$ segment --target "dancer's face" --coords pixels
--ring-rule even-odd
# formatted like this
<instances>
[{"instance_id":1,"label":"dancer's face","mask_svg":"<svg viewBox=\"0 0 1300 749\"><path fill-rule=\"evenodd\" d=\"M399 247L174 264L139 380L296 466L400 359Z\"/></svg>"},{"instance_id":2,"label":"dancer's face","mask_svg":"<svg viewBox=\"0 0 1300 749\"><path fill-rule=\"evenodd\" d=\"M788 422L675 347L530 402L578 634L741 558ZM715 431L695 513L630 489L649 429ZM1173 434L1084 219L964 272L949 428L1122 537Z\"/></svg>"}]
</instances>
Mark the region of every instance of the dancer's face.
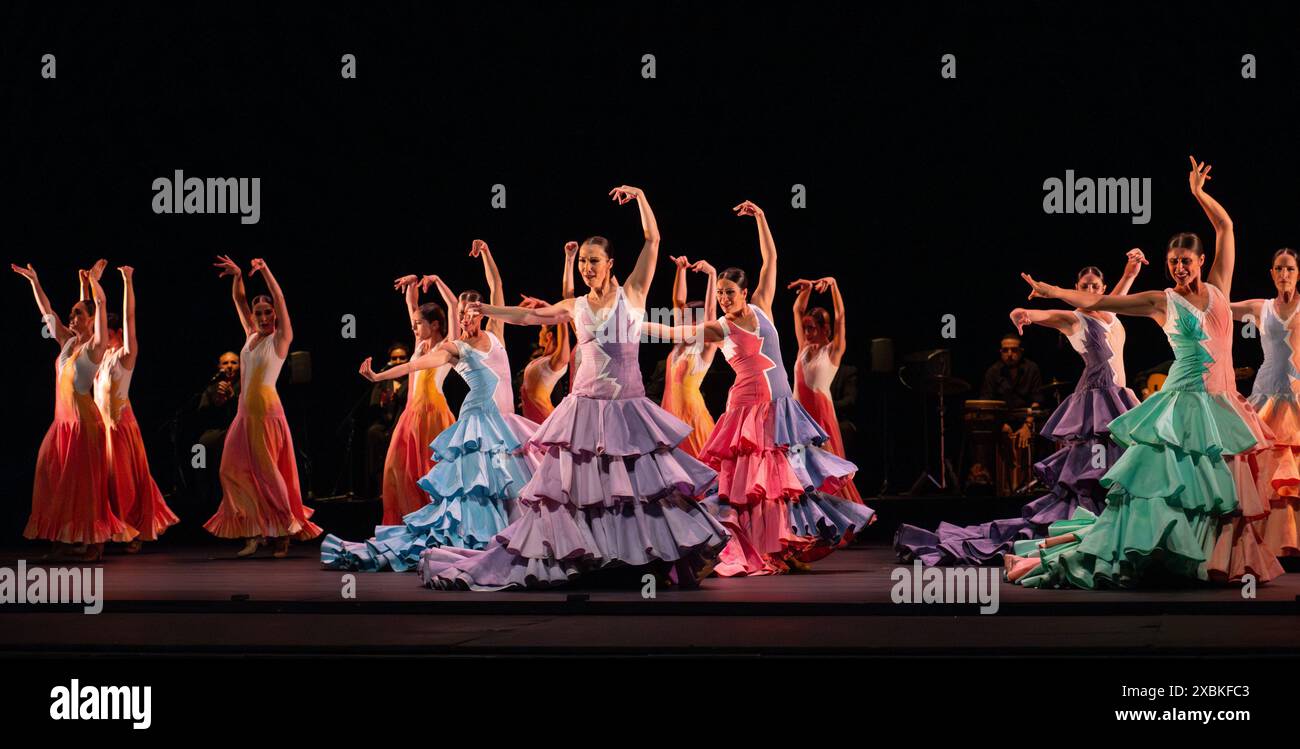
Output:
<instances>
[{"instance_id":1,"label":"dancer's face","mask_svg":"<svg viewBox=\"0 0 1300 749\"><path fill-rule=\"evenodd\" d=\"M465 305L462 305L460 315L460 326L463 336L468 337L477 336L480 331L482 319L482 315L468 311Z\"/></svg>"},{"instance_id":2,"label":"dancer's face","mask_svg":"<svg viewBox=\"0 0 1300 749\"><path fill-rule=\"evenodd\" d=\"M829 331L823 326L819 322L815 316L811 315L804 315L801 320L801 325L805 340L808 344L815 345L822 345L828 342L829 338Z\"/></svg>"},{"instance_id":3,"label":"dancer's face","mask_svg":"<svg viewBox=\"0 0 1300 749\"><path fill-rule=\"evenodd\" d=\"M93 336L94 316L88 312L87 307L81 302L79 302L73 307L69 317L68 327L76 334L78 338L87 339Z\"/></svg>"},{"instance_id":4,"label":"dancer's face","mask_svg":"<svg viewBox=\"0 0 1300 749\"><path fill-rule=\"evenodd\" d=\"M233 380L238 376L239 366L239 356L233 352L226 352L219 358L219 370L223 377L229 380Z\"/></svg>"},{"instance_id":5,"label":"dancer's face","mask_svg":"<svg viewBox=\"0 0 1300 749\"><path fill-rule=\"evenodd\" d=\"M1276 287L1279 294L1294 292L1296 288L1298 268L1296 258L1289 254L1284 253L1278 255L1273 264L1271 274Z\"/></svg>"},{"instance_id":6,"label":"dancer's face","mask_svg":"<svg viewBox=\"0 0 1300 749\"><path fill-rule=\"evenodd\" d=\"M411 328L417 340L428 340L432 339L439 329L437 323L430 323L418 311L411 316Z\"/></svg>"},{"instance_id":7,"label":"dancer's face","mask_svg":"<svg viewBox=\"0 0 1300 749\"><path fill-rule=\"evenodd\" d=\"M590 288L602 286L608 282L613 265L613 261L602 246L584 243L580 248L577 260L577 269L585 284Z\"/></svg>"},{"instance_id":8,"label":"dancer's face","mask_svg":"<svg viewBox=\"0 0 1300 749\"><path fill-rule=\"evenodd\" d=\"M554 339L554 334L550 326L542 326L539 330L537 346L542 349L548 351L551 349Z\"/></svg>"},{"instance_id":9,"label":"dancer's face","mask_svg":"<svg viewBox=\"0 0 1300 749\"><path fill-rule=\"evenodd\" d=\"M1089 273L1084 275L1077 280L1075 290L1098 294L1104 294L1106 287L1101 278L1094 274Z\"/></svg>"},{"instance_id":10,"label":"dancer's face","mask_svg":"<svg viewBox=\"0 0 1300 749\"><path fill-rule=\"evenodd\" d=\"M724 313L729 314L743 308L747 301L747 290L742 288L733 281L726 279L718 279L716 288L717 302Z\"/></svg>"},{"instance_id":11,"label":"dancer's face","mask_svg":"<svg viewBox=\"0 0 1300 749\"><path fill-rule=\"evenodd\" d=\"M1166 260L1168 272L1177 286L1185 287L1194 282L1199 280L1204 259L1203 255L1199 255L1190 249L1178 248L1168 252Z\"/></svg>"},{"instance_id":12,"label":"dancer's face","mask_svg":"<svg viewBox=\"0 0 1300 749\"><path fill-rule=\"evenodd\" d=\"M252 312L256 329L261 335L266 336L273 334L275 329L276 319L274 308L272 305L264 301L260 301L254 305Z\"/></svg>"},{"instance_id":13,"label":"dancer's face","mask_svg":"<svg viewBox=\"0 0 1300 749\"><path fill-rule=\"evenodd\" d=\"M1001 360L1005 365L1014 367L1018 365L1022 358L1022 348L1019 340L1012 338L1006 338L1001 341L1000 352Z\"/></svg>"}]
</instances>

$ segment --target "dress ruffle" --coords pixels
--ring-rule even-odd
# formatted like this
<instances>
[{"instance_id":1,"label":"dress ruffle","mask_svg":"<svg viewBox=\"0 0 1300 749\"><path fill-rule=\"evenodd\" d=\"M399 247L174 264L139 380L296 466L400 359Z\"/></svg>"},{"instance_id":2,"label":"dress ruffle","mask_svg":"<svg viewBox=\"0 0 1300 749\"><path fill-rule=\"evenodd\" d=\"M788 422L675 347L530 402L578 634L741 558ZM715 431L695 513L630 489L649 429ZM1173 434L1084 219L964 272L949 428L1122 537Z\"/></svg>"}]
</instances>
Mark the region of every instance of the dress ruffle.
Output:
<instances>
[{"instance_id":1,"label":"dress ruffle","mask_svg":"<svg viewBox=\"0 0 1300 749\"><path fill-rule=\"evenodd\" d=\"M574 454L582 453L615 456L632 456L643 455L664 447L676 447L692 432L691 427L644 397L609 400L576 396L564 398L531 439L531 445L544 451L557 447Z\"/></svg>"},{"instance_id":2,"label":"dress ruffle","mask_svg":"<svg viewBox=\"0 0 1300 749\"><path fill-rule=\"evenodd\" d=\"M1059 405L1042 428L1041 433L1044 437L1055 440L1081 439L1109 434L1110 422L1135 407L1138 403L1132 391L1126 387L1109 386L1102 388L1090 388L1073 392Z\"/></svg>"},{"instance_id":3,"label":"dress ruffle","mask_svg":"<svg viewBox=\"0 0 1300 749\"><path fill-rule=\"evenodd\" d=\"M1274 434L1274 442L1271 448L1260 452L1256 456L1260 480L1260 491L1267 503L1268 515L1263 521L1263 539L1265 547L1276 556L1300 556L1300 533L1297 528L1300 511L1300 406L1294 394L1256 394L1248 400Z\"/></svg>"},{"instance_id":4,"label":"dress ruffle","mask_svg":"<svg viewBox=\"0 0 1300 749\"><path fill-rule=\"evenodd\" d=\"M828 436L800 403L792 397L786 396L754 404L730 406L719 418L710 439L701 454L700 459L710 463L776 446L810 445L816 446L826 442Z\"/></svg>"},{"instance_id":5,"label":"dress ruffle","mask_svg":"<svg viewBox=\"0 0 1300 749\"><path fill-rule=\"evenodd\" d=\"M1122 447L1140 444L1156 447L1174 446L1186 453L1215 456L1245 453L1258 445L1262 432L1257 437L1248 420L1234 406L1236 401L1224 395L1212 395L1202 391L1163 389L1153 394L1138 407L1116 418L1110 424L1111 437Z\"/></svg>"}]
</instances>

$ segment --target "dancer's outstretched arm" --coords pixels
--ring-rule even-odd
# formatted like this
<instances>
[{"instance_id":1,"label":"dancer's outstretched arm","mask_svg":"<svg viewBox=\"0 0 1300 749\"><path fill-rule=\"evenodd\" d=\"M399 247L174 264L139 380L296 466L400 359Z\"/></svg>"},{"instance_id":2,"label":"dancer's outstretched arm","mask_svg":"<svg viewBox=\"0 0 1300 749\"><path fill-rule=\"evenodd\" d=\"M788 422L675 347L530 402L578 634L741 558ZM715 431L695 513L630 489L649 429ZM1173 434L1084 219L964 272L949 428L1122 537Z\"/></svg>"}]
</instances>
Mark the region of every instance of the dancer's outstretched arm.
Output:
<instances>
[{"instance_id":1,"label":"dancer's outstretched arm","mask_svg":"<svg viewBox=\"0 0 1300 749\"><path fill-rule=\"evenodd\" d=\"M1230 303L1230 307L1234 321L1244 321L1248 319L1258 327L1262 318L1262 313L1263 305L1268 300L1260 299L1252 299L1240 301Z\"/></svg>"},{"instance_id":2,"label":"dancer's outstretched arm","mask_svg":"<svg viewBox=\"0 0 1300 749\"><path fill-rule=\"evenodd\" d=\"M89 357L93 363L99 364L107 346L108 341L106 296L100 281L108 262L104 259L99 259L90 270L88 275L92 298L96 306L93 333L89 348Z\"/></svg>"},{"instance_id":3,"label":"dancer's outstretched arm","mask_svg":"<svg viewBox=\"0 0 1300 749\"><path fill-rule=\"evenodd\" d=\"M638 308L644 308L647 295L654 275L660 241L660 235L656 219L643 190L626 184L612 189L609 194L621 205L633 200L637 201L643 232L644 242L635 265L625 282L625 293L631 306Z\"/></svg>"},{"instance_id":4,"label":"dancer's outstretched arm","mask_svg":"<svg viewBox=\"0 0 1300 749\"><path fill-rule=\"evenodd\" d=\"M59 316L55 313L49 300L40 283L37 273L31 264L21 266L11 263L11 270L28 280L39 311L44 321L48 318L52 323L50 333L61 346L74 334L69 328L65 326Z\"/></svg>"},{"instance_id":5,"label":"dancer's outstretched arm","mask_svg":"<svg viewBox=\"0 0 1300 749\"><path fill-rule=\"evenodd\" d=\"M1162 321L1166 312L1166 299L1164 291L1149 291L1121 296L1104 295L1059 287L1035 280L1029 274L1021 273L1022 278L1032 287L1028 298L1049 298L1060 299L1080 309L1092 311L1108 311L1126 315L1148 317Z\"/></svg>"},{"instance_id":6,"label":"dancer's outstretched arm","mask_svg":"<svg viewBox=\"0 0 1300 749\"><path fill-rule=\"evenodd\" d=\"M469 256L482 258L487 283L489 288L490 304L496 306L504 306L504 293L501 275L487 243L480 239L474 239ZM499 338L503 337L504 324L501 320L493 319L488 324L488 330Z\"/></svg>"},{"instance_id":7,"label":"dancer's outstretched arm","mask_svg":"<svg viewBox=\"0 0 1300 749\"><path fill-rule=\"evenodd\" d=\"M1193 195L1201 206L1214 227L1216 235L1215 254L1206 280L1220 289L1226 297L1231 298L1231 286L1235 264L1235 236L1232 221L1225 209L1211 196L1204 189L1205 182L1211 179L1209 173L1212 167L1189 156L1192 167L1189 173L1189 184Z\"/></svg>"},{"instance_id":8,"label":"dancer's outstretched arm","mask_svg":"<svg viewBox=\"0 0 1300 749\"><path fill-rule=\"evenodd\" d=\"M455 364L459 358L458 352L453 342L449 339L445 339L430 351L411 359L407 362L387 369L380 373L373 372L372 363L372 357L367 357L362 363L358 372L370 382L386 381L404 377L415 371L436 368L448 363Z\"/></svg>"},{"instance_id":9,"label":"dancer's outstretched arm","mask_svg":"<svg viewBox=\"0 0 1300 749\"><path fill-rule=\"evenodd\" d=\"M659 343L691 342L701 338L705 344L715 344L726 338L726 332L719 321L714 320L698 325L690 325L670 326L660 323L647 321L642 323L641 327L644 335Z\"/></svg>"},{"instance_id":10,"label":"dancer's outstretched arm","mask_svg":"<svg viewBox=\"0 0 1300 749\"><path fill-rule=\"evenodd\" d=\"M762 310L770 319L772 315L771 306L775 294L777 271L777 255L775 242L763 210L747 199L732 209L740 216L753 216L756 220L762 263L758 279L749 297L751 302Z\"/></svg>"},{"instance_id":11,"label":"dancer's outstretched arm","mask_svg":"<svg viewBox=\"0 0 1300 749\"><path fill-rule=\"evenodd\" d=\"M1017 308L1011 311L1010 318L1019 333L1023 334L1025 325L1035 324L1054 329L1068 336L1076 333L1080 324L1078 317L1072 311Z\"/></svg>"},{"instance_id":12,"label":"dancer's outstretched arm","mask_svg":"<svg viewBox=\"0 0 1300 749\"><path fill-rule=\"evenodd\" d=\"M1134 248L1127 252L1127 262L1123 273L1119 281L1109 293L1116 296L1122 296L1128 293L1137 277L1143 265L1149 264L1140 248Z\"/></svg>"},{"instance_id":13,"label":"dancer's outstretched arm","mask_svg":"<svg viewBox=\"0 0 1300 749\"><path fill-rule=\"evenodd\" d=\"M251 310L248 304L241 268L228 256L219 255L214 266L220 269L219 277L232 276L232 299L246 337L250 336L254 331L255 327L253 323Z\"/></svg>"},{"instance_id":14,"label":"dancer's outstretched arm","mask_svg":"<svg viewBox=\"0 0 1300 749\"><path fill-rule=\"evenodd\" d=\"M426 293L431 285L436 287L443 301L447 316L447 329L444 333L444 337L454 340L460 336L458 306L458 300L456 295L438 275L431 274L423 277L420 281L420 290Z\"/></svg>"},{"instance_id":15,"label":"dancer's outstretched arm","mask_svg":"<svg viewBox=\"0 0 1300 749\"><path fill-rule=\"evenodd\" d=\"M573 299L567 299L554 304L539 307L511 306L507 307L473 302L467 303L466 308L470 313L475 313L507 323L518 325L549 325L565 323L572 319Z\"/></svg>"},{"instance_id":16,"label":"dancer's outstretched arm","mask_svg":"<svg viewBox=\"0 0 1300 749\"><path fill-rule=\"evenodd\" d=\"M566 323L553 325L556 346L548 358L548 363L553 371L558 371L562 367L567 366L571 354L569 325ZM522 300L519 306L534 310L553 306L541 299L521 294Z\"/></svg>"},{"instance_id":17,"label":"dancer's outstretched arm","mask_svg":"<svg viewBox=\"0 0 1300 749\"><path fill-rule=\"evenodd\" d=\"M287 356L289 347L293 338L292 326L282 290L280 286L264 260L260 258L256 258L251 261L250 275L261 273L270 293L276 315L275 343L277 354L282 358Z\"/></svg>"},{"instance_id":18,"label":"dancer's outstretched arm","mask_svg":"<svg viewBox=\"0 0 1300 749\"><path fill-rule=\"evenodd\" d=\"M133 277L134 270L132 266L118 266L123 279L123 310L122 319L123 353L119 361L125 369L133 369L138 354L136 320L136 304Z\"/></svg>"}]
</instances>

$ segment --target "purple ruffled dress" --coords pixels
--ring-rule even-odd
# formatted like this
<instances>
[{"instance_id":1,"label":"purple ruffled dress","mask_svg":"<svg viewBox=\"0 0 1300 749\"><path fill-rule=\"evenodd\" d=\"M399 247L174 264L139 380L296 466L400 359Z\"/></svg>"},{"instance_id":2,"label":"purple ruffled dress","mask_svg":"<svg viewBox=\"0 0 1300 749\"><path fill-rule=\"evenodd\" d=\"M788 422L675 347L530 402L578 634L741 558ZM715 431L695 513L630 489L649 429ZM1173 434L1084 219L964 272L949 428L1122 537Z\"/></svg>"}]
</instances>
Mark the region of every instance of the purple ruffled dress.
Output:
<instances>
[{"instance_id":1,"label":"purple ruffled dress","mask_svg":"<svg viewBox=\"0 0 1300 749\"><path fill-rule=\"evenodd\" d=\"M491 590L545 587L570 582L586 572L617 566L654 566L684 582L692 582L716 557L729 538L724 528L697 501L717 479L714 471L678 448L692 428L645 397L638 358L642 312L631 308L621 288L604 316L593 311L583 296L575 300L574 315L580 359L571 391L529 440L529 447L542 455L540 465L518 496L518 519L499 532L485 551L434 547L422 553L418 569L425 584L433 588Z\"/></svg>"},{"instance_id":2,"label":"purple ruffled dress","mask_svg":"<svg viewBox=\"0 0 1300 749\"><path fill-rule=\"evenodd\" d=\"M1013 548L1016 541L1044 537L1050 524L1071 517L1079 506L1097 515L1104 508L1106 493L1098 481L1123 452L1110 438L1109 423L1116 417L1137 405L1137 398L1126 385L1123 364L1124 327L1116 316L1107 323L1076 310L1081 326L1068 340L1084 360L1085 369L1073 393L1059 406L1041 429L1041 434L1060 443L1062 447L1034 466L1035 475L1050 492L1024 505L1021 516L972 526L958 526L944 522L934 532L904 523L895 534L895 546L899 559L909 562L918 558L924 565L963 565L995 563Z\"/></svg>"}]
</instances>

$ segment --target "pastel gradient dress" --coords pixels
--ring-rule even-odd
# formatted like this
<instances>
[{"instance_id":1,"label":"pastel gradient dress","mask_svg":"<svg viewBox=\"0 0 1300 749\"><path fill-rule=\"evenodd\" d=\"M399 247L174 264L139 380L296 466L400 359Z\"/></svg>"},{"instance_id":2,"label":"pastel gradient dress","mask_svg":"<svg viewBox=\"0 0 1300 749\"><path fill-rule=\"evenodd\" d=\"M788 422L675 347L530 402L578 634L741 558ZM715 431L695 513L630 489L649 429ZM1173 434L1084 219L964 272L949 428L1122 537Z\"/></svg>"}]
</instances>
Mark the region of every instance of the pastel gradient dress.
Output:
<instances>
[{"instance_id":1,"label":"pastel gradient dress","mask_svg":"<svg viewBox=\"0 0 1300 749\"><path fill-rule=\"evenodd\" d=\"M110 496L115 510L123 520L138 531L137 541L152 541L179 520L166 503L151 473L142 436L129 399L129 390L134 368L127 368L120 362L125 350L119 347L105 353L95 378L95 398L107 428L107 437Z\"/></svg>"},{"instance_id":2,"label":"pastel gradient dress","mask_svg":"<svg viewBox=\"0 0 1300 749\"><path fill-rule=\"evenodd\" d=\"M1264 302L1258 327L1265 359L1259 370L1249 402L1274 434L1273 447L1258 454L1262 493L1268 504L1268 514L1262 518L1264 543L1270 552L1278 556L1300 555L1300 539L1297 532L1297 515L1300 510L1300 469L1297 458L1300 453L1300 355L1300 324L1294 311L1285 319L1279 316L1274 298Z\"/></svg>"},{"instance_id":3,"label":"pastel gradient dress","mask_svg":"<svg viewBox=\"0 0 1300 749\"><path fill-rule=\"evenodd\" d=\"M1171 289L1167 289L1165 330L1176 357L1162 389L1110 423L1111 435L1126 450L1100 481L1108 491L1106 508L1098 515L1083 507L1048 529L1049 537L1073 533L1077 540L1040 550L1038 540L1016 543L1017 557L1039 556L1039 563L1016 581L1028 587L1132 587L1176 580L1236 580L1248 572L1263 582L1283 573L1275 557L1262 546L1254 524L1238 524L1237 518L1259 514L1262 502L1256 487L1253 466L1258 452L1269 447L1273 435L1235 389L1231 356L1232 322L1228 301L1215 286L1207 284L1210 300L1204 311Z\"/></svg>"},{"instance_id":4,"label":"pastel gradient dress","mask_svg":"<svg viewBox=\"0 0 1300 749\"><path fill-rule=\"evenodd\" d=\"M1060 448L1034 466L1036 476L1050 492L1024 505L1020 516L966 527L941 522L936 532L905 524L900 526L895 537L895 548L902 562L918 559L927 565L981 565L1000 561L1003 555L1012 551L1017 541L1045 537L1051 524L1071 517L1080 506L1095 514L1104 508L1106 493L1100 482L1104 472L1117 461L1123 450L1110 438L1110 424L1115 418L1137 406L1138 401L1126 384L1123 356L1125 329L1117 316L1104 312L1105 321L1076 310L1078 329L1066 339L1084 360L1084 370L1073 393L1051 414L1040 434L1057 442Z\"/></svg>"},{"instance_id":5,"label":"pastel gradient dress","mask_svg":"<svg viewBox=\"0 0 1300 749\"><path fill-rule=\"evenodd\" d=\"M408 378L407 403L394 426L384 465L382 483L383 513L382 524L387 525L400 524L403 517L417 510L428 502L428 496L418 485L419 479L433 467L433 457L428 445L455 420L441 389L450 366L414 371ZM416 344L414 357L426 353L433 347L427 340Z\"/></svg>"},{"instance_id":6,"label":"pastel gradient dress","mask_svg":"<svg viewBox=\"0 0 1300 749\"><path fill-rule=\"evenodd\" d=\"M68 544L96 544L111 541L130 541L137 532L113 511L108 480L107 433L93 394L93 384L97 366L90 360L88 350L74 336L65 341L55 362L56 384L54 418L40 446L37 456L32 495L32 511L24 531L25 538L48 540ZM45 316L47 330L54 330L59 322L52 316Z\"/></svg>"},{"instance_id":7,"label":"pastel gradient dress","mask_svg":"<svg viewBox=\"0 0 1300 749\"><path fill-rule=\"evenodd\" d=\"M702 357L703 341L687 344L678 344L671 352L665 376L665 386L661 404L664 409L689 425L692 431L681 444L681 448L693 457L697 457L713 431L715 423L705 403L700 387L708 369Z\"/></svg>"},{"instance_id":8,"label":"pastel gradient dress","mask_svg":"<svg viewBox=\"0 0 1300 749\"><path fill-rule=\"evenodd\" d=\"M714 481L715 473L677 447L691 428L645 398L638 357L644 310L632 309L620 287L612 306L599 313L591 309L585 296L575 299L573 315L580 357L570 392L534 434L529 446L540 453L541 464L518 498L519 518L500 532L486 551L440 548L426 550L419 561L422 578L429 587L480 590L544 587L568 583L585 574L615 568L654 565L685 583L697 578L727 541L726 530L696 501Z\"/></svg>"},{"instance_id":9,"label":"pastel gradient dress","mask_svg":"<svg viewBox=\"0 0 1300 749\"><path fill-rule=\"evenodd\" d=\"M470 387L457 420L434 439L429 447L436 463L417 483L429 501L419 509L405 516L400 524L379 526L372 539L360 543L344 541L331 534L322 541L321 560L326 568L368 571L414 569L425 549L443 546L482 550L517 514L516 497L531 477L538 461L524 447L539 425L513 413L513 400L509 365L505 349L494 333L484 332L490 347L484 352L462 340L454 341L459 355L455 369Z\"/></svg>"},{"instance_id":10,"label":"pastel gradient dress","mask_svg":"<svg viewBox=\"0 0 1300 749\"><path fill-rule=\"evenodd\" d=\"M807 562L825 556L871 522L874 512L864 505L825 493L839 489L856 470L856 465L821 448L830 438L792 395L774 325L758 307L749 305L757 321L757 331L748 331L726 317L718 319L727 333L719 348L736 373L727 404L699 457L718 471L717 493L708 504L734 536L724 550L715 571L722 576L775 574L788 571L791 560Z\"/></svg>"},{"instance_id":11,"label":"pastel gradient dress","mask_svg":"<svg viewBox=\"0 0 1300 749\"><path fill-rule=\"evenodd\" d=\"M306 540L318 536L322 530L309 520L314 511L302 503L292 436L275 385L285 360L276 353L274 338L252 332L240 352L241 386L236 414L226 434L219 473L222 495L218 511L203 525L209 532L221 538L284 537Z\"/></svg>"},{"instance_id":12,"label":"pastel gradient dress","mask_svg":"<svg viewBox=\"0 0 1300 749\"><path fill-rule=\"evenodd\" d=\"M830 386L839 368L831 362L828 345L817 346L807 345L797 355L795 371L795 397L828 436L824 449L841 458L847 458L833 400L830 393ZM850 475L834 493L845 498L861 503L862 499Z\"/></svg>"},{"instance_id":13,"label":"pastel gradient dress","mask_svg":"<svg viewBox=\"0 0 1300 749\"><path fill-rule=\"evenodd\" d=\"M524 368L520 390L520 399L524 417L538 423L542 422L553 412L552 393L555 386L568 369L567 365L561 367L557 370L551 368L549 355L544 354L533 358Z\"/></svg>"}]
</instances>

